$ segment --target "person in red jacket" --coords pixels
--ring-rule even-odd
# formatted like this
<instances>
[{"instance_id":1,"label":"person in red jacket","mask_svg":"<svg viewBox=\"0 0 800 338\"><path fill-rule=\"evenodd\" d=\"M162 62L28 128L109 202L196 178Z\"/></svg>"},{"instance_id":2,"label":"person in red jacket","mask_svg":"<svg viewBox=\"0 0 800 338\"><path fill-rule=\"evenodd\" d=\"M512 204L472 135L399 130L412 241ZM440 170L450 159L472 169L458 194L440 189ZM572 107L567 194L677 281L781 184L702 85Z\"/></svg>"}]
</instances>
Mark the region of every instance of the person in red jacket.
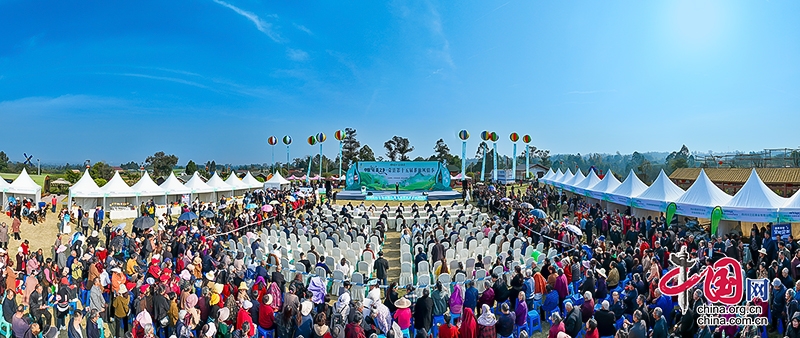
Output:
<instances>
[{"instance_id":1,"label":"person in red jacket","mask_svg":"<svg viewBox=\"0 0 800 338\"><path fill-rule=\"evenodd\" d=\"M249 337L253 337L256 333L256 329L249 312L253 305L251 301L245 300L242 305L237 314L236 329L241 330L244 322L249 323Z\"/></svg>"},{"instance_id":2,"label":"person in red jacket","mask_svg":"<svg viewBox=\"0 0 800 338\"><path fill-rule=\"evenodd\" d=\"M268 330L272 330L274 327L274 308L272 307L273 299L272 295L268 294L262 297L263 301L259 304L259 313L258 324L261 329Z\"/></svg>"},{"instance_id":3,"label":"person in red jacket","mask_svg":"<svg viewBox=\"0 0 800 338\"><path fill-rule=\"evenodd\" d=\"M451 317L449 313L444 313L444 319L445 323L440 325L438 330L440 338L459 338L459 328L456 326L451 324Z\"/></svg>"}]
</instances>

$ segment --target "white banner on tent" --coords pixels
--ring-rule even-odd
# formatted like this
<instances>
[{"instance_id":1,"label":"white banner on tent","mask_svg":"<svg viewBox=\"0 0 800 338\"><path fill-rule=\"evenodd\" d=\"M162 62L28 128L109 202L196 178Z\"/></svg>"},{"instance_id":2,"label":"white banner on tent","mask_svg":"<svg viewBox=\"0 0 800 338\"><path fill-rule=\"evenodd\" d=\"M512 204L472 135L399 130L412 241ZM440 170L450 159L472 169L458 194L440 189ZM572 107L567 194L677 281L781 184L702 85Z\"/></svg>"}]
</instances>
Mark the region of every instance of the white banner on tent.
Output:
<instances>
[{"instance_id":1,"label":"white banner on tent","mask_svg":"<svg viewBox=\"0 0 800 338\"><path fill-rule=\"evenodd\" d=\"M774 222L778 221L778 211L776 210L760 209L762 210L754 209L727 207L722 207L723 213L723 220L743 221L750 222Z\"/></svg>"},{"instance_id":2,"label":"white banner on tent","mask_svg":"<svg viewBox=\"0 0 800 338\"><path fill-rule=\"evenodd\" d=\"M676 214L680 215L687 216L702 218L710 218L713 207L698 206L694 205L682 204L677 204L677 209Z\"/></svg>"},{"instance_id":3,"label":"white banner on tent","mask_svg":"<svg viewBox=\"0 0 800 338\"><path fill-rule=\"evenodd\" d=\"M616 204L624 205L626 206L630 204L630 199L629 197L610 194L607 194L605 200L609 201Z\"/></svg>"},{"instance_id":4,"label":"white banner on tent","mask_svg":"<svg viewBox=\"0 0 800 338\"><path fill-rule=\"evenodd\" d=\"M796 210L788 211L781 210L780 212L779 210L779 219L780 217L779 223L796 223L800 222L800 210Z\"/></svg>"},{"instance_id":5,"label":"white banner on tent","mask_svg":"<svg viewBox=\"0 0 800 338\"><path fill-rule=\"evenodd\" d=\"M600 192L592 191L586 191L586 196L592 198L599 200L605 200L606 197L604 193Z\"/></svg>"},{"instance_id":6,"label":"white banner on tent","mask_svg":"<svg viewBox=\"0 0 800 338\"><path fill-rule=\"evenodd\" d=\"M666 210L667 202L655 200L643 199L633 198L630 204L635 208L654 211L662 212Z\"/></svg>"}]
</instances>

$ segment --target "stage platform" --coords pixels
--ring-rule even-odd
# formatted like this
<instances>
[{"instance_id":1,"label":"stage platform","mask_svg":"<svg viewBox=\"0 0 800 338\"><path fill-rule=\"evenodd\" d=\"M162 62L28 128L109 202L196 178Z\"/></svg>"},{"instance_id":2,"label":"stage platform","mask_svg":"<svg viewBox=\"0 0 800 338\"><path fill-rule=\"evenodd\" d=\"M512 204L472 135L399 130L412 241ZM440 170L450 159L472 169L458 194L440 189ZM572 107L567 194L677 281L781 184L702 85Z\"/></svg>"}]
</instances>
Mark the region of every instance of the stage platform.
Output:
<instances>
[{"instance_id":1,"label":"stage platform","mask_svg":"<svg viewBox=\"0 0 800 338\"><path fill-rule=\"evenodd\" d=\"M461 193L455 190L449 191L432 191L428 192L416 191L400 191L398 194L393 191L372 191L364 194L360 191L341 191L336 195L337 200L373 201L421 201L448 200L461 199L462 197Z\"/></svg>"}]
</instances>

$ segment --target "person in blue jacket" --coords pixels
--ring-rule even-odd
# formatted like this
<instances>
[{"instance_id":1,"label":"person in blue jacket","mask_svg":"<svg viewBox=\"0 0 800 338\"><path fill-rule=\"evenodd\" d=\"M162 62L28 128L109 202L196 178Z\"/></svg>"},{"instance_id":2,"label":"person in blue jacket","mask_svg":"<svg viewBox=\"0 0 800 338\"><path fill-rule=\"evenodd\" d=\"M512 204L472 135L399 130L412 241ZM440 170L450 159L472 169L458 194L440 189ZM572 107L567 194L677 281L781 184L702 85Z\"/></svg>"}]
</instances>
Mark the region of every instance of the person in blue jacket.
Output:
<instances>
[{"instance_id":1,"label":"person in blue jacket","mask_svg":"<svg viewBox=\"0 0 800 338\"><path fill-rule=\"evenodd\" d=\"M547 293L545 297L543 302L542 309L547 316L552 310L558 309L559 303L559 296L557 291L552 287L549 284L546 289Z\"/></svg>"}]
</instances>

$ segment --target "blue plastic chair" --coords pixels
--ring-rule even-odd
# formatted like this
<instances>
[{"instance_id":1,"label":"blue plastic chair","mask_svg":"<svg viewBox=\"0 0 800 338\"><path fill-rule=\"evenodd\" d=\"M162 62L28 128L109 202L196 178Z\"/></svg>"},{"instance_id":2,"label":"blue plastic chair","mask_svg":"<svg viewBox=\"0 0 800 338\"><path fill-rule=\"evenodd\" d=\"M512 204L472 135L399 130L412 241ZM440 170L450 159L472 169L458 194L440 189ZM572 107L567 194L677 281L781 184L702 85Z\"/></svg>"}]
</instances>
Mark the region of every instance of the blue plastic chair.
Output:
<instances>
[{"instance_id":1,"label":"blue plastic chair","mask_svg":"<svg viewBox=\"0 0 800 338\"><path fill-rule=\"evenodd\" d=\"M540 319L538 311L534 310L535 311L529 311L527 315L527 322L529 337L533 331L538 330L543 333L543 329L541 325L541 319Z\"/></svg>"},{"instance_id":2,"label":"blue plastic chair","mask_svg":"<svg viewBox=\"0 0 800 338\"><path fill-rule=\"evenodd\" d=\"M0 315L0 334L1 334L7 337L13 337L14 335L12 331L12 324L5 321L4 317Z\"/></svg>"},{"instance_id":3,"label":"blue plastic chair","mask_svg":"<svg viewBox=\"0 0 800 338\"><path fill-rule=\"evenodd\" d=\"M551 326L553 325L553 323L551 319L552 314L557 313L561 314L558 308L556 308L551 311L547 313L547 315L546 319Z\"/></svg>"}]
</instances>

